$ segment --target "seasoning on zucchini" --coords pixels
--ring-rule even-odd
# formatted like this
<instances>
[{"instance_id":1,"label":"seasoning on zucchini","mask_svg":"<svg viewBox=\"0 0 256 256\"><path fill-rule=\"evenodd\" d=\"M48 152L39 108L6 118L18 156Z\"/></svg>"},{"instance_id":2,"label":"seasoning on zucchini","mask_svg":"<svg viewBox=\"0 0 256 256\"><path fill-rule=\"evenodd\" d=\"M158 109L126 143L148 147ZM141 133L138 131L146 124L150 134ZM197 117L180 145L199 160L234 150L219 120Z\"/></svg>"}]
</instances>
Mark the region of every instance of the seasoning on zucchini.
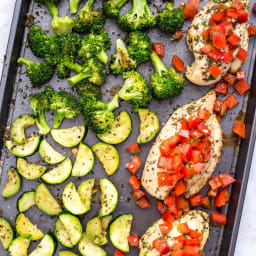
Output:
<instances>
[{"instance_id":1,"label":"seasoning on zucchini","mask_svg":"<svg viewBox=\"0 0 256 256\"><path fill-rule=\"evenodd\" d=\"M42 239L38 245L36 247L29 255L30 256L53 256L56 248L56 244L54 239L51 234L46 234Z\"/></svg>"},{"instance_id":2,"label":"seasoning on zucchini","mask_svg":"<svg viewBox=\"0 0 256 256\"><path fill-rule=\"evenodd\" d=\"M73 246L70 240L69 233L68 235L67 229L66 231L64 224L59 220L61 219L57 219L56 223L55 224L55 235L58 241L64 246L69 248L73 248Z\"/></svg>"},{"instance_id":3,"label":"seasoning on zucchini","mask_svg":"<svg viewBox=\"0 0 256 256\"><path fill-rule=\"evenodd\" d=\"M92 197L94 191L95 179L90 179L83 181L78 187L78 193L82 201L86 208L87 213L89 211L91 207L91 203Z\"/></svg>"},{"instance_id":4,"label":"seasoning on zucchini","mask_svg":"<svg viewBox=\"0 0 256 256\"><path fill-rule=\"evenodd\" d=\"M35 191L29 191L25 192L21 195L17 201L17 208L19 212L24 212L34 205L35 205Z\"/></svg>"},{"instance_id":5,"label":"seasoning on zucchini","mask_svg":"<svg viewBox=\"0 0 256 256\"><path fill-rule=\"evenodd\" d=\"M102 141L109 144L118 144L124 142L129 136L132 130L132 122L130 116L127 112L128 111L122 110L119 115L115 117L114 123L113 124L108 132L101 134L97 134L97 137Z\"/></svg>"},{"instance_id":6,"label":"seasoning on zucchini","mask_svg":"<svg viewBox=\"0 0 256 256\"><path fill-rule=\"evenodd\" d=\"M9 247L11 243L14 238L14 231L10 223L5 218L1 217L0 218L0 228L1 226L0 233L0 240L3 246L3 248L7 250Z\"/></svg>"},{"instance_id":7,"label":"seasoning on zucchini","mask_svg":"<svg viewBox=\"0 0 256 256\"><path fill-rule=\"evenodd\" d=\"M12 241L8 250L9 255L12 256L22 256L27 255L29 246L31 241L29 235L24 235L16 238Z\"/></svg>"},{"instance_id":8,"label":"seasoning on zucchini","mask_svg":"<svg viewBox=\"0 0 256 256\"><path fill-rule=\"evenodd\" d=\"M80 143L78 150L78 151L74 165L72 171L72 176L84 176L89 173L92 169L94 165L94 156L92 150L86 145L82 143Z\"/></svg>"},{"instance_id":9,"label":"seasoning on zucchini","mask_svg":"<svg viewBox=\"0 0 256 256\"><path fill-rule=\"evenodd\" d=\"M11 127L10 133L14 141L19 144L23 144L25 141L26 140L25 129L35 124L36 122L36 117L31 115L26 114L22 114L24 115L21 115L14 120Z\"/></svg>"},{"instance_id":10,"label":"seasoning on zucchini","mask_svg":"<svg viewBox=\"0 0 256 256\"><path fill-rule=\"evenodd\" d=\"M21 178L17 172L14 168L10 168L8 171L8 182L6 183L2 192L2 197L7 198L12 196L18 193L21 187Z\"/></svg>"},{"instance_id":11,"label":"seasoning on zucchini","mask_svg":"<svg viewBox=\"0 0 256 256\"><path fill-rule=\"evenodd\" d=\"M104 169L108 176L109 175L113 175L117 170L119 166L119 156L118 152L114 146L108 144L102 143L96 143L92 148L92 149L96 156L98 158Z\"/></svg>"},{"instance_id":12,"label":"seasoning on zucchini","mask_svg":"<svg viewBox=\"0 0 256 256\"><path fill-rule=\"evenodd\" d=\"M137 143L142 144L142 143L146 143L150 141L155 137L159 130L160 126L158 117L155 112L152 111L148 109L139 109L138 112L140 120L140 130L139 135L137 139Z\"/></svg>"}]
</instances>

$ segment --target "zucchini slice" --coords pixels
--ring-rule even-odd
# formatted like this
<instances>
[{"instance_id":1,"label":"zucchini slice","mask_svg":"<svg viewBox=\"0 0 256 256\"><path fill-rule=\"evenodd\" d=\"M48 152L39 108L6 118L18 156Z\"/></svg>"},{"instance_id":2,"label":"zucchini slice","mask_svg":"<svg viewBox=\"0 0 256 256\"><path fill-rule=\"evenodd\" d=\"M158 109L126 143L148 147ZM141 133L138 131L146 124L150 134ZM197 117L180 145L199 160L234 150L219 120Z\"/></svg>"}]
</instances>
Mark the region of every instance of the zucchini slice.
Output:
<instances>
[{"instance_id":1,"label":"zucchini slice","mask_svg":"<svg viewBox=\"0 0 256 256\"><path fill-rule=\"evenodd\" d=\"M31 115L26 114L22 114L24 115L21 115L14 120L12 124L10 133L14 141L19 144L23 144L25 141L26 137L25 133L25 129L35 124L36 122L36 117Z\"/></svg>"},{"instance_id":2,"label":"zucchini slice","mask_svg":"<svg viewBox=\"0 0 256 256\"><path fill-rule=\"evenodd\" d=\"M94 156L92 150L86 145L82 143L80 143L78 150L77 156L72 170L72 176L84 176L89 173L92 169L94 165Z\"/></svg>"},{"instance_id":3,"label":"zucchini slice","mask_svg":"<svg viewBox=\"0 0 256 256\"><path fill-rule=\"evenodd\" d=\"M17 164L16 162L17 168L17 169L20 175L26 179L31 180L39 178L43 175L47 168L45 166L39 165L33 163L29 163L23 158L17 158Z\"/></svg>"},{"instance_id":4,"label":"zucchini slice","mask_svg":"<svg viewBox=\"0 0 256 256\"><path fill-rule=\"evenodd\" d=\"M22 213L21 213L17 216L15 224L16 226L16 231L17 231L19 235L30 235L30 239L32 240L36 240L41 239L44 235L44 233L39 229L38 229L36 225L32 224L30 220Z\"/></svg>"},{"instance_id":5,"label":"zucchini slice","mask_svg":"<svg viewBox=\"0 0 256 256\"><path fill-rule=\"evenodd\" d=\"M35 136L25 139L24 143L21 145L12 140L6 140L5 143L6 146L9 151L14 155L20 157L24 157L29 156L36 152L37 149L39 145L41 137L39 136Z\"/></svg>"},{"instance_id":6,"label":"zucchini slice","mask_svg":"<svg viewBox=\"0 0 256 256\"><path fill-rule=\"evenodd\" d=\"M56 244L54 239L51 234L46 234L40 242L36 247L29 255L30 256L50 256L54 255L55 250L56 248Z\"/></svg>"},{"instance_id":7,"label":"zucchini slice","mask_svg":"<svg viewBox=\"0 0 256 256\"><path fill-rule=\"evenodd\" d=\"M64 147L74 147L80 143L83 139L85 135L86 129L86 127L82 125L81 126L71 127L73 128L61 129L52 129L51 131L51 135L55 142L63 146Z\"/></svg>"},{"instance_id":8,"label":"zucchini slice","mask_svg":"<svg viewBox=\"0 0 256 256\"><path fill-rule=\"evenodd\" d=\"M113 221L110 225L109 232L110 239L113 245L119 250L125 252L129 252L129 246L128 239L127 239L130 234L131 227L132 225L132 221L133 217L132 214L124 214L119 216L115 219Z\"/></svg>"},{"instance_id":9,"label":"zucchini slice","mask_svg":"<svg viewBox=\"0 0 256 256\"><path fill-rule=\"evenodd\" d=\"M109 215L101 218L102 229L106 231L107 230L110 223L112 219L112 215Z\"/></svg>"},{"instance_id":10,"label":"zucchini slice","mask_svg":"<svg viewBox=\"0 0 256 256\"><path fill-rule=\"evenodd\" d=\"M78 193L81 199L87 210L86 212L88 212L90 210L91 206L91 202L93 191L93 190L95 183L95 179L90 179L83 181L78 187Z\"/></svg>"},{"instance_id":11,"label":"zucchini slice","mask_svg":"<svg viewBox=\"0 0 256 256\"><path fill-rule=\"evenodd\" d=\"M10 223L5 218L1 217L0 218L0 240L3 246L3 248L7 250L9 247L11 243L14 238L14 231Z\"/></svg>"},{"instance_id":12,"label":"zucchini slice","mask_svg":"<svg viewBox=\"0 0 256 256\"><path fill-rule=\"evenodd\" d=\"M63 225L69 236L69 239L72 245L75 246L80 240L82 236L83 230L81 223L78 217L68 213L63 213L59 215L59 219Z\"/></svg>"},{"instance_id":13,"label":"zucchini slice","mask_svg":"<svg viewBox=\"0 0 256 256\"><path fill-rule=\"evenodd\" d=\"M8 182L6 183L2 192L2 197L7 198L12 196L18 193L21 187L21 178L20 176L14 168L10 168L8 171Z\"/></svg>"},{"instance_id":14,"label":"zucchini slice","mask_svg":"<svg viewBox=\"0 0 256 256\"><path fill-rule=\"evenodd\" d=\"M84 256L107 256L107 254L102 248L91 241L86 235L86 233L84 233L81 240L80 241L78 247L80 253Z\"/></svg>"},{"instance_id":15,"label":"zucchini slice","mask_svg":"<svg viewBox=\"0 0 256 256\"><path fill-rule=\"evenodd\" d=\"M108 176L109 175L113 175L117 170L119 166L119 156L118 152L114 146L108 144L102 143L96 143L92 148L92 149L96 156L98 158L104 169Z\"/></svg>"},{"instance_id":16,"label":"zucchini slice","mask_svg":"<svg viewBox=\"0 0 256 256\"><path fill-rule=\"evenodd\" d=\"M17 201L17 208L19 212L24 212L34 205L35 205L35 192L33 191L28 191L26 192L25 192L21 195Z\"/></svg>"},{"instance_id":17,"label":"zucchini slice","mask_svg":"<svg viewBox=\"0 0 256 256\"><path fill-rule=\"evenodd\" d=\"M152 111L148 109L139 109L138 112L140 120L140 131L137 139L137 143L142 144L142 143L146 143L150 141L155 137L159 130L160 126L158 117L155 112Z\"/></svg>"},{"instance_id":18,"label":"zucchini slice","mask_svg":"<svg viewBox=\"0 0 256 256\"><path fill-rule=\"evenodd\" d=\"M102 227L102 222L100 217L97 216L88 221L86 228L86 234L89 239L95 243L101 246L102 246L108 243L107 236L106 238L107 233Z\"/></svg>"},{"instance_id":19,"label":"zucchini slice","mask_svg":"<svg viewBox=\"0 0 256 256\"><path fill-rule=\"evenodd\" d=\"M58 241L64 246L69 248L73 248L73 246L70 240L70 237L66 229L65 228L64 224L59 220L61 219L57 219L56 223L55 224L55 235Z\"/></svg>"},{"instance_id":20,"label":"zucchini slice","mask_svg":"<svg viewBox=\"0 0 256 256\"><path fill-rule=\"evenodd\" d=\"M70 175L72 170L72 162L70 158L66 158L65 160L56 167L48 171L43 175L42 174L41 179L45 182L49 184L60 184L62 183L69 178Z\"/></svg>"},{"instance_id":21,"label":"zucchini slice","mask_svg":"<svg viewBox=\"0 0 256 256\"><path fill-rule=\"evenodd\" d=\"M121 111L119 115L115 117L115 120L109 132L101 134L97 134L97 137L102 141L109 144L118 144L124 142L129 136L132 130L132 122L130 116L127 111L123 110L124 111Z\"/></svg>"},{"instance_id":22,"label":"zucchini slice","mask_svg":"<svg viewBox=\"0 0 256 256\"><path fill-rule=\"evenodd\" d=\"M57 164L61 162L65 159L65 156L56 151L46 140L47 139L43 139L40 144L39 149L39 153L43 160L48 163L51 164Z\"/></svg>"},{"instance_id":23,"label":"zucchini slice","mask_svg":"<svg viewBox=\"0 0 256 256\"><path fill-rule=\"evenodd\" d=\"M73 182L69 182L65 187L63 191L62 197L63 203L66 209L70 212L76 215L81 215L87 212L88 211L79 194L76 189L75 185Z\"/></svg>"},{"instance_id":24,"label":"zucchini slice","mask_svg":"<svg viewBox=\"0 0 256 256\"><path fill-rule=\"evenodd\" d=\"M78 255L70 251L64 250L66 251L62 250L64 251L59 251L59 256L78 256Z\"/></svg>"},{"instance_id":25,"label":"zucchini slice","mask_svg":"<svg viewBox=\"0 0 256 256\"><path fill-rule=\"evenodd\" d=\"M8 250L9 254L9 256L26 256L27 254L30 243L30 236L19 236L12 241Z\"/></svg>"},{"instance_id":26,"label":"zucchini slice","mask_svg":"<svg viewBox=\"0 0 256 256\"><path fill-rule=\"evenodd\" d=\"M117 205L118 201L118 191L114 184L109 180L105 178L101 178L100 180L101 196L101 207L99 212L99 216L101 217L106 216L113 212L115 209Z\"/></svg>"},{"instance_id":27,"label":"zucchini slice","mask_svg":"<svg viewBox=\"0 0 256 256\"><path fill-rule=\"evenodd\" d=\"M38 208L45 213L49 215L57 215L62 212L62 208L61 207L56 200L52 195L48 189L45 184L41 183L37 188L35 192L35 201Z\"/></svg>"}]
</instances>

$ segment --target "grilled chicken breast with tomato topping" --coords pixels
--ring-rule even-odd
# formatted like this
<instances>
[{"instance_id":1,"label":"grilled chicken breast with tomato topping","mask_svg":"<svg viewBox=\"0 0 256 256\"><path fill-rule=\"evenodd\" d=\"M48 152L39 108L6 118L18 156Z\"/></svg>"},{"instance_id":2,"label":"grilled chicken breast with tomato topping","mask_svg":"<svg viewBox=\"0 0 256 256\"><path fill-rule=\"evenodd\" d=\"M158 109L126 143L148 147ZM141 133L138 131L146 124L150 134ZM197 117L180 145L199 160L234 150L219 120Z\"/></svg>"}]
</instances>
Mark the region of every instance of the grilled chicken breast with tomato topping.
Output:
<instances>
[{"instance_id":1,"label":"grilled chicken breast with tomato topping","mask_svg":"<svg viewBox=\"0 0 256 256\"><path fill-rule=\"evenodd\" d=\"M239 50L241 48L246 51L248 50L248 32L247 32L249 16L249 0L218 1L212 0L195 15L187 35L187 44L189 49L193 54L195 59L193 63L187 66L185 76L193 83L202 86L207 86L213 84L219 80L229 71L235 73L243 63L243 61L236 57ZM240 38L240 42L234 47L229 41L229 37L233 32ZM217 64L220 74L215 77L213 77L209 71L210 66ZM219 14L222 9L220 8L225 8L223 19ZM212 15L216 13L215 20L222 20L218 22L212 21ZM224 33L224 40L220 33ZM239 18L236 18L239 12ZM219 48L214 46L215 43ZM216 36L215 40L212 36ZM213 47L210 51L209 47ZM209 39L207 42L204 40ZM237 21L240 19L241 22ZM225 41L223 45L223 40Z\"/></svg>"},{"instance_id":2,"label":"grilled chicken breast with tomato topping","mask_svg":"<svg viewBox=\"0 0 256 256\"><path fill-rule=\"evenodd\" d=\"M201 241L198 248L202 251L204 247L209 236L209 218L208 214L202 211L198 210L191 210L180 218L173 222L171 231L163 238L166 239L167 243L170 248L175 244L176 238L182 235L178 229L178 225L182 223L186 223L190 229L201 233L202 235ZM142 237L141 237L139 246L140 250L139 256L161 256L158 250L153 247L153 241L163 236L161 231L159 225L164 224L164 220L160 219L154 223L148 229ZM167 255L169 254L164 254Z\"/></svg>"},{"instance_id":3,"label":"grilled chicken breast with tomato topping","mask_svg":"<svg viewBox=\"0 0 256 256\"><path fill-rule=\"evenodd\" d=\"M185 180L187 184L185 196L188 198L199 191L207 182L207 181L212 175L220 159L222 147L222 133L221 128L216 118L215 114L213 114L213 109L216 98L215 90L210 90L206 95L199 99L177 109L170 117L156 139L148 155L143 172L141 181L143 186L148 193L154 197L163 200L168 196L175 186L176 182L173 182L172 185L164 186L158 184L158 174L164 172L168 173L168 170L158 167L158 160L161 155L160 148L163 142L172 136L178 134L181 128L181 120L185 118L187 120L193 115L197 113L200 108L206 110L210 113L210 117L205 121L205 125L210 129L211 133L208 138L211 142L211 154L209 160L204 162L204 167L199 174L191 176Z\"/></svg>"}]
</instances>

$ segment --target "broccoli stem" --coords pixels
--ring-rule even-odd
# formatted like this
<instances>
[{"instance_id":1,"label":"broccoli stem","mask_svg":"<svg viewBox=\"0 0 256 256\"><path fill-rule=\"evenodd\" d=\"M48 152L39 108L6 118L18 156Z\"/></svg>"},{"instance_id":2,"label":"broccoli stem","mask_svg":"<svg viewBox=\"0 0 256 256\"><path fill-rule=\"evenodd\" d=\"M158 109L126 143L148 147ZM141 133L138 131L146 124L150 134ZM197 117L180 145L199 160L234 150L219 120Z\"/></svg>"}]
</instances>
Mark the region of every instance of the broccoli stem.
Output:
<instances>
[{"instance_id":1,"label":"broccoli stem","mask_svg":"<svg viewBox=\"0 0 256 256\"><path fill-rule=\"evenodd\" d=\"M81 14L83 11L90 10L93 5L95 0L88 0L87 2L81 10Z\"/></svg>"},{"instance_id":2,"label":"broccoli stem","mask_svg":"<svg viewBox=\"0 0 256 256\"><path fill-rule=\"evenodd\" d=\"M78 74L67 79L69 83L69 84L74 85L79 82L87 78L90 78L91 76L91 74L89 74L81 72L81 73Z\"/></svg>"},{"instance_id":3,"label":"broccoli stem","mask_svg":"<svg viewBox=\"0 0 256 256\"><path fill-rule=\"evenodd\" d=\"M54 119L53 123L53 127L56 129L58 129L60 126L62 122L65 117L65 114L61 113L59 113L57 112Z\"/></svg>"},{"instance_id":4,"label":"broccoli stem","mask_svg":"<svg viewBox=\"0 0 256 256\"><path fill-rule=\"evenodd\" d=\"M82 0L70 0L70 14L74 14L77 13L79 5L81 1Z\"/></svg>"},{"instance_id":5,"label":"broccoli stem","mask_svg":"<svg viewBox=\"0 0 256 256\"><path fill-rule=\"evenodd\" d=\"M119 7L117 8L121 8L128 0L113 0L113 5Z\"/></svg>"},{"instance_id":6,"label":"broccoli stem","mask_svg":"<svg viewBox=\"0 0 256 256\"><path fill-rule=\"evenodd\" d=\"M134 12L138 14L139 17L141 13L142 15L145 12L152 15L151 10L150 10L148 5L147 0L133 0L133 8Z\"/></svg>"},{"instance_id":7,"label":"broccoli stem","mask_svg":"<svg viewBox=\"0 0 256 256\"><path fill-rule=\"evenodd\" d=\"M107 104L108 106L108 110L111 111L112 111L119 107L119 96L117 95L115 95L111 101Z\"/></svg>"},{"instance_id":8,"label":"broccoli stem","mask_svg":"<svg viewBox=\"0 0 256 256\"><path fill-rule=\"evenodd\" d=\"M45 135L49 133L51 128L49 126L47 122L45 117L45 113L42 111L38 116L38 121L37 119L36 123L38 127L39 131L40 134Z\"/></svg>"},{"instance_id":9,"label":"broccoli stem","mask_svg":"<svg viewBox=\"0 0 256 256\"><path fill-rule=\"evenodd\" d=\"M20 57L17 62L20 63L25 64L27 66L31 64L33 62L30 60L26 59L22 57Z\"/></svg>"},{"instance_id":10,"label":"broccoli stem","mask_svg":"<svg viewBox=\"0 0 256 256\"><path fill-rule=\"evenodd\" d=\"M157 73L161 76L162 74L162 72L164 72L168 71L166 67L165 67L163 63L157 54L153 51L151 54L151 59Z\"/></svg>"},{"instance_id":11,"label":"broccoli stem","mask_svg":"<svg viewBox=\"0 0 256 256\"><path fill-rule=\"evenodd\" d=\"M59 12L57 7L55 3L54 4L52 0L51 2L46 2L46 5L48 9L50 14L53 18L57 18L59 16Z\"/></svg>"},{"instance_id":12,"label":"broccoli stem","mask_svg":"<svg viewBox=\"0 0 256 256\"><path fill-rule=\"evenodd\" d=\"M82 72L83 68L80 64L71 62L66 61L68 62L63 61L65 62L61 63L66 67L72 70L77 73L78 73Z\"/></svg>"},{"instance_id":13,"label":"broccoli stem","mask_svg":"<svg viewBox=\"0 0 256 256\"><path fill-rule=\"evenodd\" d=\"M105 64L107 64L108 61L108 57L107 53L103 50L101 50L97 55L96 53L97 58L102 62Z\"/></svg>"}]
</instances>

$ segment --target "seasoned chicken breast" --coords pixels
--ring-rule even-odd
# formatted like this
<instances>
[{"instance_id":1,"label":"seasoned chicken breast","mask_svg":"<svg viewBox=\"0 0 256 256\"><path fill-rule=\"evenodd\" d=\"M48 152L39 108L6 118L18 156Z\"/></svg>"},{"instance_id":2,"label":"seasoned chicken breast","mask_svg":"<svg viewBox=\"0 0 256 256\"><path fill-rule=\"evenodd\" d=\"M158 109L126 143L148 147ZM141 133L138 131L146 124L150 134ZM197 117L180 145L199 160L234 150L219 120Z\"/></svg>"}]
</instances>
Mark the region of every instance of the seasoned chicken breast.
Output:
<instances>
[{"instance_id":1,"label":"seasoned chicken breast","mask_svg":"<svg viewBox=\"0 0 256 256\"><path fill-rule=\"evenodd\" d=\"M197 13L192 22L189 30L187 36L187 44L189 49L193 54L195 59L193 63L187 66L185 74L188 80L195 84L202 86L207 86L215 83L219 80L229 71L235 73L239 69L242 64L242 61L235 57L237 55L238 49L233 52L234 58L233 62L229 63L224 63L221 61L216 62L209 57L205 54L200 51L200 50L205 44L202 37L202 33L205 29L209 28L209 20L212 14L217 11L218 5L218 1L212 0L204 7ZM234 30L235 33L240 36L241 40L240 45L244 50L248 50L248 36L247 29L249 25L247 21L246 23L236 23ZM221 71L221 75L214 79L209 79L210 75L208 68L213 64L217 64ZM249 0L241 0L246 5L245 9L249 11ZM227 1L223 4L229 6L235 1Z\"/></svg>"},{"instance_id":2,"label":"seasoned chicken breast","mask_svg":"<svg viewBox=\"0 0 256 256\"><path fill-rule=\"evenodd\" d=\"M190 229L195 230L203 234L203 238L200 245L200 248L202 251L209 236L209 218L208 214L202 211L198 210L191 210L191 211L182 216L181 218L172 223L173 227L171 231L167 235L167 242L169 246L172 246L174 242L173 238L182 235L177 228L177 224L182 223L187 223ZM160 256L160 254L157 250L153 248L152 243L155 239L162 237L162 234L160 230L159 225L165 222L161 219L160 219L153 224L153 225L149 227L145 234L141 237L139 246L140 250L139 256Z\"/></svg>"},{"instance_id":3,"label":"seasoned chicken breast","mask_svg":"<svg viewBox=\"0 0 256 256\"><path fill-rule=\"evenodd\" d=\"M160 154L160 146L164 140L178 133L181 125L179 121L184 118L188 119L193 114L197 112L199 108L207 110L211 113L211 117L205 123L211 131L210 139L212 143L211 148L211 157L202 171L198 175L194 175L191 179L187 180L187 188L186 197L189 197L199 191L206 183L214 171L220 159L222 147L222 132L219 124L213 112L213 108L216 97L214 90L211 90L203 97L195 101L181 107L173 113L159 134L148 155L143 172L141 182L146 191L152 196L162 200L169 194L175 185L171 186L158 186L158 172L166 172L166 170L158 167L157 164Z\"/></svg>"}]
</instances>

